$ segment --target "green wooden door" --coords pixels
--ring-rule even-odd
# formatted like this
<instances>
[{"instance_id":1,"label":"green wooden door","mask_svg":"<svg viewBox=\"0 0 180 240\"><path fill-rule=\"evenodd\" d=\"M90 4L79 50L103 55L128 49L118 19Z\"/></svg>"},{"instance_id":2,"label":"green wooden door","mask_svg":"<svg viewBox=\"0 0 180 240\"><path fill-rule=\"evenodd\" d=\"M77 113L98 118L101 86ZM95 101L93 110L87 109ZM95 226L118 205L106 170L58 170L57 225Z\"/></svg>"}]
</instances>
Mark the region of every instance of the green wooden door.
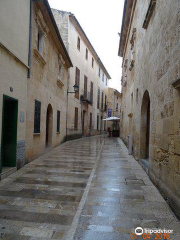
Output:
<instances>
[{"instance_id":1,"label":"green wooden door","mask_svg":"<svg viewBox=\"0 0 180 240\"><path fill-rule=\"evenodd\" d=\"M2 151L1 155L2 157L2 161L1 166L4 167L15 167L16 165L16 158L17 138L17 126L18 106L18 101L12 98L5 96L4 95L3 102L3 110L2 129L2 146L1 151Z\"/></svg>"}]
</instances>

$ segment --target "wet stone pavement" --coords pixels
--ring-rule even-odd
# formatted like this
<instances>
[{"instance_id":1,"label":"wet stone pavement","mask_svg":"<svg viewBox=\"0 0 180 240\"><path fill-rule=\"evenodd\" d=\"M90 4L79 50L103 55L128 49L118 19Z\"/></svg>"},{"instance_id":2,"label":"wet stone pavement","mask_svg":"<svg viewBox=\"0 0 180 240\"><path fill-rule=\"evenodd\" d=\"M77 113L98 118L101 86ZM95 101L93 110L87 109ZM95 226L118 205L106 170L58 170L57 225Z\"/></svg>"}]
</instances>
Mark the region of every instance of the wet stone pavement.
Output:
<instances>
[{"instance_id":1,"label":"wet stone pavement","mask_svg":"<svg viewBox=\"0 0 180 240\"><path fill-rule=\"evenodd\" d=\"M68 142L56 148L47 154L35 160L14 174L0 182L0 239L7 240L45 240L49 239L78 240L122 240L131 239L131 233L133 233L136 227L174 230L174 234L169 238L176 240L180 239L180 223L158 191L151 182L146 174L138 163L132 156L128 156L126 148L120 139L107 138L103 136L100 136ZM153 235L150 239L155 239Z\"/></svg>"}]
</instances>

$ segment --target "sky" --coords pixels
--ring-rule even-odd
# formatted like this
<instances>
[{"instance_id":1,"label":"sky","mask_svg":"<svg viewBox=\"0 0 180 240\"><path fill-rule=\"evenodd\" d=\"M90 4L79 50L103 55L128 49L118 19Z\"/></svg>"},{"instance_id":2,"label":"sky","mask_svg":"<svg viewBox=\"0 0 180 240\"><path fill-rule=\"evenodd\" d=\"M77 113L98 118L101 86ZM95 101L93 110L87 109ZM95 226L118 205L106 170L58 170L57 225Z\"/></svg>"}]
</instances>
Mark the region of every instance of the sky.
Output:
<instances>
[{"instance_id":1,"label":"sky","mask_svg":"<svg viewBox=\"0 0 180 240\"><path fill-rule=\"evenodd\" d=\"M57 9L70 12L74 14L78 20L89 39L106 68L112 79L110 82L110 87L117 88L120 92L121 88L121 67L122 59L118 56L119 38L120 38L118 34L121 30L122 17L124 4L124 0L69 0L49 0L51 8Z\"/></svg>"}]
</instances>

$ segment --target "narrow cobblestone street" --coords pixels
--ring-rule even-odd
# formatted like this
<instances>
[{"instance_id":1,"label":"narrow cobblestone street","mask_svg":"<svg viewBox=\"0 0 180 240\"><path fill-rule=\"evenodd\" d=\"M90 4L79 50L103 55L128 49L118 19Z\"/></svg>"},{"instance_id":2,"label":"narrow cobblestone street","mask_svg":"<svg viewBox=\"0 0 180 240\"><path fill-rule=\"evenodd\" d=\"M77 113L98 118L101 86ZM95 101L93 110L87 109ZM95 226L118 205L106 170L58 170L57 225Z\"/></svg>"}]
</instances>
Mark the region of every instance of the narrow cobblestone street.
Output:
<instances>
[{"instance_id":1,"label":"narrow cobblestone street","mask_svg":"<svg viewBox=\"0 0 180 240\"><path fill-rule=\"evenodd\" d=\"M4 240L36 240L40 239L45 240L49 239L84 240L122 240L131 239L131 235L136 227L168 229L174 230L175 234L169 238L175 240L180 239L180 223L158 191L153 185L146 174L138 163L132 157L127 155L127 150L120 139L101 137L98 136L65 143L43 156L35 160L4 180L0 184L0 238Z\"/></svg>"}]
</instances>

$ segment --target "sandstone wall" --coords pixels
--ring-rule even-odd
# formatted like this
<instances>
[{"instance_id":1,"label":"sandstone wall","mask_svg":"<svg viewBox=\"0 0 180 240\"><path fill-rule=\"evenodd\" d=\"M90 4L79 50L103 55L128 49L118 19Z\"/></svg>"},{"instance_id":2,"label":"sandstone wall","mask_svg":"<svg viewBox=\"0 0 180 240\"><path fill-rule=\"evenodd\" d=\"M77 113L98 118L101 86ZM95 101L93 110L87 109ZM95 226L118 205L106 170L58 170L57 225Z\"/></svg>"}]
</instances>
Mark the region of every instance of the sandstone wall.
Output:
<instances>
[{"instance_id":1,"label":"sandstone wall","mask_svg":"<svg viewBox=\"0 0 180 240\"><path fill-rule=\"evenodd\" d=\"M122 113L121 132L121 136L127 144L129 134L133 134L133 154L138 159L142 158L144 152L143 141L145 141L145 137L143 137L143 123L145 116L143 112L146 102L146 95L148 92L150 99L150 142L149 147L150 151L149 160L149 174L151 178L169 200L171 205L180 217L180 124L180 94L179 90L173 88L172 84L175 79L180 78L180 33L179 29L180 25L180 2L176 0L167 1L161 0L157 1L155 9L152 15L147 29L142 28L148 7L149 2L138 0L136 6L133 20L130 31L127 48L124 56L123 75L122 83L123 87ZM130 40L133 34L133 29L136 29L136 37L134 43L134 48L135 52L134 57L134 66L130 72L129 65L132 53ZM127 58L128 65L127 69L125 62Z\"/></svg>"}]
</instances>

